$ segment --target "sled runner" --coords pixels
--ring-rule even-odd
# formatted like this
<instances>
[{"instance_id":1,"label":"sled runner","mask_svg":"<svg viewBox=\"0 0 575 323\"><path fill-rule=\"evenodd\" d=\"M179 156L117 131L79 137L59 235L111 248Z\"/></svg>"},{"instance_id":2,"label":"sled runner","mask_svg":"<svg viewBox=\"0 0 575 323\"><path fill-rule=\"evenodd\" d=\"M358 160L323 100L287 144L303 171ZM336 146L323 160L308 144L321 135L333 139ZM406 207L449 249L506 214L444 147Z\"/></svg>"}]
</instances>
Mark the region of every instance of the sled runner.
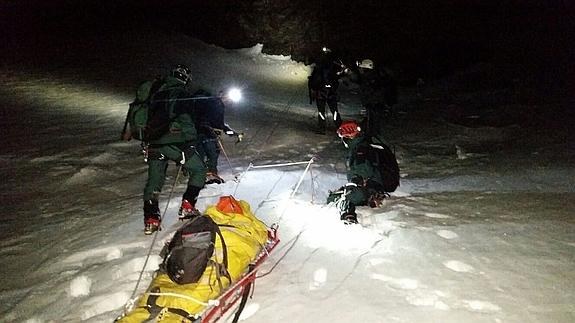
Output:
<instances>
[{"instance_id":1,"label":"sled runner","mask_svg":"<svg viewBox=\"0 0 575 323\"><path fill-rule=\"evenodd\" d=\"M183 267L174 274L173 265L169 261L169 257L164 259L163 266L156 273L146 292L142 294L133 307L115 321L124 323L137 322L179 322L202 323L215 322L225 314L240 301L234 319L235 323L247 300L258 269L278 243L277 228L273 227L269 228L254 216L247 202L235 200L232 196L223 196L217 204L206 209L204 217L208 217L216 224L222 236L212 237L214 249L205 269L197 281L190 282L173 278L186 277L189 267ZM185 226L191 223L185 223L176 233L166 248L190 245L190 237L195 235L201 239L207 237L202 232L198 235L192 230L186 231ZM174 239L184 236L182 244L174 244Z\"/></svg>"}]
</instances>

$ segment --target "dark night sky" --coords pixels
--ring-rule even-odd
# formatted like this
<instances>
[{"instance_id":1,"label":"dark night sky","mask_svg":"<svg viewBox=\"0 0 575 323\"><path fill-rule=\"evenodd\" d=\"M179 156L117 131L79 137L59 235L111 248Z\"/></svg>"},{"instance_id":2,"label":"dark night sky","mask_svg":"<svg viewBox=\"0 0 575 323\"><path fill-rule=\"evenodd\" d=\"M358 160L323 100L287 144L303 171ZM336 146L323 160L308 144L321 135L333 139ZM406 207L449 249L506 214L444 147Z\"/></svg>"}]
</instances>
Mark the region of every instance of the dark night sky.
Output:
<instances>
[{"instance_id":1,"label":"dark night sky","mask_svg":"<svg viewBox=\"0 0 575 323\"><path fill-rule=\"evenodd\" d=\"M574 4L568 1L550 0L481 0L451 0L409 1L392 0L322 1L255 1L296 7L295 13L304 15L319 9L319 18L316 14L318 28L317 43L302 44L296 39L299 53L289 52L285 43L266 48L274 54L289 54L303 59L322 42L340 49L351 57L370 56L400 65L405 73L437 76L484 61L520 64L547 79L561 80L565 84L570 78L564 67L572 61L575 41ZM0 1L0 40L6 45L3 56L39 62L49 59L40 57L34 50L41 47L49 58L51 48L71 45L70 51L85 42L105 43L106 34L129 28L148 28L183 32L226 47L251 47L256 41L271 44L278 36L274 33L259 33L256 39L242 32L234 18L255 8L249 1L216 0L210 1L187 0L140 1L132 0L117 1L46 0L42 1ZM252 28L260 28L263 23L257 17ZM273 18L275 12L258 12Z\"/></svg>"}]
</instances>

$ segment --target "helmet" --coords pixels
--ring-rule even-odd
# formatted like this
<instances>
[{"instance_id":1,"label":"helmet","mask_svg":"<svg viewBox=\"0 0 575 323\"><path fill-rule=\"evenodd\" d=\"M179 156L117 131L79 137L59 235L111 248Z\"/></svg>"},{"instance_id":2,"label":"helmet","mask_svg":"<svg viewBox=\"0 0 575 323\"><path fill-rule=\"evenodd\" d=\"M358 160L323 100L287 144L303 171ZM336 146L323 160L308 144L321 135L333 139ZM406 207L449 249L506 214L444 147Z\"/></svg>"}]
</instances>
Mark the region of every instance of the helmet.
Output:
<instances>
[{"instance_id":1,"label":"helmet","mask_svg":"<svg viewBox=\"0 0 575 323\"><path fill-rule=\"evenodd\" d=\"M358 136L361 129L360 127L355 120L351 120L349 121L344 121L338 129L337 132L338 136L342 138L354 138Z\"/></svg>"},{"instance_id":2,"label":"helmet","mask_svg":"<svg viewBox=\"0 0 575 323\"><path fill-rule=\"evenodd\" d=\"M327 54L332 52L331 49L325 46L323 46L322 49L322 53Z\"/></svg>"},{"instance_id":3,"label":"helmet","mask_svg":"<svg viewBox=\"0 0 575 323\"><path fill-rule=\"evenodd\" d=\"M374 69L374 62L370 59L365 59L361 61L362 62L358 64L358 67L368 69Z\"/></svg>"},{"instance_id":4,"label":"helmet","mask_svg":"<svg viewBox=\"0 0 575 323\"><path fill-rule=\"evenodd\" d=\"M192 76L191 71L187 66L181 64L177 64L172 70L171 75L172 76L176 78L185 83L186 83L191 80Z\"/></svg>"}]
</instances>

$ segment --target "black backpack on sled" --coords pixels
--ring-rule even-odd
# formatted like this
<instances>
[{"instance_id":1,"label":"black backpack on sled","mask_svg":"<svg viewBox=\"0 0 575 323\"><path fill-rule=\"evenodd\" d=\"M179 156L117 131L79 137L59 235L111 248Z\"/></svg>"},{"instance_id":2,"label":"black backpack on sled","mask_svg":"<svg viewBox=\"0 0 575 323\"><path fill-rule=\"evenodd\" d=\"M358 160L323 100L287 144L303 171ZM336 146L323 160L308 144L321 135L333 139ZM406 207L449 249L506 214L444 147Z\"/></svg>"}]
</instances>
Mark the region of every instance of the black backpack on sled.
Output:
<instances>
[{"instance_id":1,"label":"black backpack on sled","mask_svg":"<svg viewBox=\"0 0 575 323\"><path fill-rule=\"evenodd\" d=\"M187 222L174 233L174 235L162 252L164 258L160 267L170 278L174 282L178 284L186 284L198 282L209 264L215 266L218 277L224 276L231 280L227 269L228 265L227 250L224 239L218 226L209 216L203 215L193 218ZM211 259L214 253L216 238L218 235L221 240L223 252L223 258L221 263Z\"/></svg>"}]
</instances>

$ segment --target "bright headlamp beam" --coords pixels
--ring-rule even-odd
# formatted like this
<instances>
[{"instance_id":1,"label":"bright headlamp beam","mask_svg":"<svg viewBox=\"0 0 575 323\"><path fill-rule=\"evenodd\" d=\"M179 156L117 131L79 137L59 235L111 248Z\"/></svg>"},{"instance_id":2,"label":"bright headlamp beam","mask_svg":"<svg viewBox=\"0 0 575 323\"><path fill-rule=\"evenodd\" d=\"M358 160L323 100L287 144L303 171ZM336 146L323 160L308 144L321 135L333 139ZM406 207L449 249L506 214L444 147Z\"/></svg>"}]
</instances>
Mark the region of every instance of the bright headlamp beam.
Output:
<instances>
[{"instance_id":1,"label":"bright headlamp beam","mask_svg":"<svg viewBox=\"0 0 575 323\"><path fill-rule=\"evenodd\" d=\"M228 91L227 95L230 100L237 103L237 102L241 101L242 97L242 95L241 90L240 90L236 88L233 88Z\"/></svg>"}]
</instances>

